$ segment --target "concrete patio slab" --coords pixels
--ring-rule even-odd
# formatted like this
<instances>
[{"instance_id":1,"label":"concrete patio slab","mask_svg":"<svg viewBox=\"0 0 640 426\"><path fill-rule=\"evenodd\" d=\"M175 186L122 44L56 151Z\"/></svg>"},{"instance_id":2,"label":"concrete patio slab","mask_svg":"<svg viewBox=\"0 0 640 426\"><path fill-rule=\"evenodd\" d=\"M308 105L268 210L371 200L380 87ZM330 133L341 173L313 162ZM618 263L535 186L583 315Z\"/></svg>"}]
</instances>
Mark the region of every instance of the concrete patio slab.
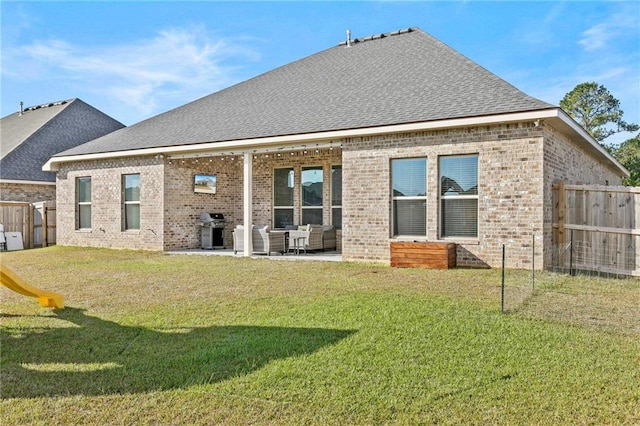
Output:
<instances>
[{"instance_id":1,"label":"concrete patio slab","mask_svg":"<svg viewBox=\"0 0 640 426\"><path fill-rule=\"evenodd\" d=\"M282 255L280 254L273 254L269 256L262 254L257 254L250 256L253 258L263 258L275 260L294 261L342 261L342 257L341 252L335 251L329 251L325 252L308 252L305 254L295 255L291 253ZM240 258L244 257L240 253L234 254L233 250L225 249L212 250L194 249L186 249L182 250L176 250L166 251L165 253L169 255L189 255L212 256L228 256Z\"/></svg>"}]
</instances>

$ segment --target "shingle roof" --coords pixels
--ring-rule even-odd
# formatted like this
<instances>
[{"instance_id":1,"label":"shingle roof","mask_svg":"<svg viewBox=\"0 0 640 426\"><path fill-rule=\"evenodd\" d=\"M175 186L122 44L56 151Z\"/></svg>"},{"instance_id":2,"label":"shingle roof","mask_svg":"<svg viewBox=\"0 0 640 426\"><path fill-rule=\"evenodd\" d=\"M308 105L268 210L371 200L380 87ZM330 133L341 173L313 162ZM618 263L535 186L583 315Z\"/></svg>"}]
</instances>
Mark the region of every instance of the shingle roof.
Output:
<instances>
[{"instance_id":1,"label":"shingle roof","mask_svg":"<svg viewBox=\"0 0 640 426\"><path fill-rule=\"evenodd\" d=\"M18 111L1 119L0 133L2 137L0 145L0 158L3 158L31 136L51 119L65 109L73 100L64 100L48 104L40 105L24 108L22 114Z\"/></svg>"},{"instance_id":2,"label":"shingle roof","mask_svg":"<svg viewBox=\"0 0 640 426\"><path fill-rule=\"evenodd\" d=\"M45 172L41 169L50 157L60 152L77 146L124 127L124 125L77 98L25 108L23 114L16 112L0 119L0 180L17 180L55 182L55 173Z\"/></svg>"},{"instance_id":3,"label":"shingle roof","mask_svg":"<svg viewBox=\"0 0 640 426\"><path fill-rule=\"evenodd\" d=\"M420 29L408 29L392 33L355 40L348 47L344 43L289 64L65 152L60 155L76 155L278 136L399 124L547 109L554 106L531 97L457 52Z\"/></svg>"}]
</instances>

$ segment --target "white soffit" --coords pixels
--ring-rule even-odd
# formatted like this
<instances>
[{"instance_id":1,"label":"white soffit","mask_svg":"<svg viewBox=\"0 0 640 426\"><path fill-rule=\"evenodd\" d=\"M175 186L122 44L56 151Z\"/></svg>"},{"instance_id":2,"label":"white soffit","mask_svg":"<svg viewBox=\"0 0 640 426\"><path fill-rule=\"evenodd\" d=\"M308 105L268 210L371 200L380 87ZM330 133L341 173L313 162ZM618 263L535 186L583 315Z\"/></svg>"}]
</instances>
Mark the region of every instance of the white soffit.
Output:
<instances>
[{"instance_id":1,"label":"white soffit","mask_svg":"<svg viewBox=\"0 0 640 426\"><path fill-rule=\"evenodd\" d=\"M237 154L250 153L272 149L300 149L306 145L310 148L333 146L340 147L341 143L332 141L349 138L395 133L402 133L464 127L469 127L551 119L559 129L583 141L582 146L589 152L597 156L603 156L624 174L628 176L629 172L583 129L570 117L559 108L553 108L542 110L502 114L487 116L471 117L374 127L268 137L263 138L217 142L207 142L178 146L172 146L69 156L52 157L43 167L43 171L57 171L61 163L112 158L119 158L142 155L167 155L177 158L185 158L233 152Z\"/></svg>"}]
</instances>

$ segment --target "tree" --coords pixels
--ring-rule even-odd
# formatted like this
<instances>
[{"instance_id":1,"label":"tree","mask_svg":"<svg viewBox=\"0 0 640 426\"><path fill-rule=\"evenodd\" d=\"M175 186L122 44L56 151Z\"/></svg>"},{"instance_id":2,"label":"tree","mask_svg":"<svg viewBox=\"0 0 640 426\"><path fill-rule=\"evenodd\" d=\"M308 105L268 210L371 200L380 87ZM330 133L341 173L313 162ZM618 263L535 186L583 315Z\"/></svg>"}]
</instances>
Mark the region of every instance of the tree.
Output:
<instances>
[{"instance_id":1,"label":"tree","mask_svg":"<svg viewBox=\"0 0 640 426\"><path fill-rule=\"evenodd\" d=\"M612 149L614 157L630 171L630 177L625 179L623 183L626 185L635 186L640 186L640 133L632 138L627 140L619 145L618 147Z\"/></svg>"},{"instance_id":2,"label":"tree","mask_svg":"<svg viewBox=\"0 0 640 426\"><path fill-rule=\"evenodd\" d=\"M614 98L611 94L605 87L594 82L586 82L578 85L571 91L564 96L560 103L560 107L581 124L584 129L594 137L600 144L608 137L616 133L626 131L631 132L639 130L640 126L623 121L623 112L620 108L620 101Z\"/></svg>"}]
</instances>

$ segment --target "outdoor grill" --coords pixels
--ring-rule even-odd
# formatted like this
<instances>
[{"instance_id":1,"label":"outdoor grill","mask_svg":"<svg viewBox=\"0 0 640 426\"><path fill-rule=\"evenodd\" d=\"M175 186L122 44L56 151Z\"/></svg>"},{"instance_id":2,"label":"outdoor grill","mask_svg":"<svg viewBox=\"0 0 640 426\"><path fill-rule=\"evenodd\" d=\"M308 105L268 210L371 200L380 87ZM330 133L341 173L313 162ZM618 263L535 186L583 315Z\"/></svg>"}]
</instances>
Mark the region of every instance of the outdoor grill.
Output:
<instances>
[{"instance_id":1,"label":"outdoor grill","mask_svg":"<svg viewBox=\"0 0 640 426\"><path fill-rule=\"evenodd\" d=\"M201 249L207 249L211 250L217 248L223 248L224 229L226 222L223 213L203 213L200 215L201 237Z\"/></svg>"}]
</instances>

